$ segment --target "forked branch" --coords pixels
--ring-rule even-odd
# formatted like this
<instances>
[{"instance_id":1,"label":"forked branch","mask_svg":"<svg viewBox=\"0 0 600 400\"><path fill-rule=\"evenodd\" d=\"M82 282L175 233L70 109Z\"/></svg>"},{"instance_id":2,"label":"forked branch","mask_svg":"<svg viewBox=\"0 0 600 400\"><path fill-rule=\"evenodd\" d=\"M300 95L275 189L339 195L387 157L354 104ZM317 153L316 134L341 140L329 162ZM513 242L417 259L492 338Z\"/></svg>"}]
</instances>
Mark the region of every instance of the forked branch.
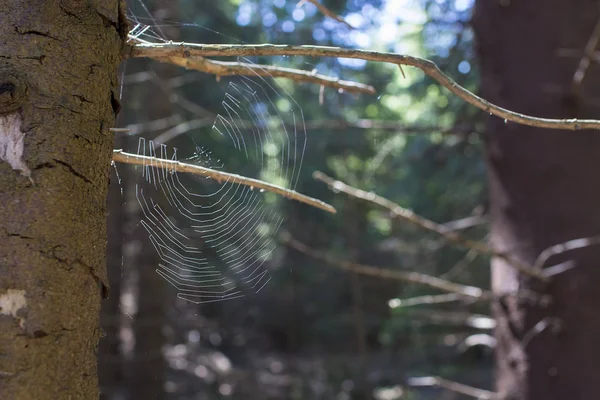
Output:
<instances>
[{"instance_id":1,"label":"forked branch","mask_svg":"<svg viewBox=\"0 0 600 400\"><path fill-rule=\"evenodd\" d=\"M248 186L255 189L269 191L290 199L295 200L331 213L336 213L335 208L321 200L315 199L292 190L288 189L256 179L244 177L240 175L223 172L196 165L183 163L175 160L170 160L128 153L118 150L113 150L113 160L115 162L138 165L153 165L168 168L174 171L194 174L198 175L221 182L228 182Z\"/></svg>"},{"instance_id":2,"label":"forked branch","mask_svg":"<svg viewBox=\"0 0 600 400\"><path fill-rule=\"evenodd\" d=\"M125 57L141 57L158 59L176 57L194 60L199 57L217 56L290 56L334 57L360 59L370 61L392 63L400 66L404 65L416 67L421 70L464 101L488 113L509 121L525 125L550 129L578 130L585 129L600 129L600 120L584 119L553 119L533 117L506 109L491 103L467 90L441 71L433 61L425 59L392 53L321 46L299 46L266 44L254 45L235 45L179 43L141 43L131 46Z\"/></svg>"}]
</instances>

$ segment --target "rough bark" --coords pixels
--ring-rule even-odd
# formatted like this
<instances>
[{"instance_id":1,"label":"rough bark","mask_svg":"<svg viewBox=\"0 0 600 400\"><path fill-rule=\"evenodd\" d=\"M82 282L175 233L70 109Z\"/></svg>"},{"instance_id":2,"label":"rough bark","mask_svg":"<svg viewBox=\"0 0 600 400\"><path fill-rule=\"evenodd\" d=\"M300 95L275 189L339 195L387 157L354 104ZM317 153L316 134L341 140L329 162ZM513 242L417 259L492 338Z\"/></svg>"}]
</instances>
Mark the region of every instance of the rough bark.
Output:
<instances>
[{"instance_id":1,"label":"rough bark","mask_svg":"<svg viewBox=\"0 0 600 400\"><path fill-rule=\"evenodd\" d=\"M544 286L520 274L500 260L492 261L492 286L496 294L501 295L516 289L532 289L552 297L549 307L508 296L493 305L493 311L497 321L497 390L507 399L531 400L589 399L598 397L596 380L600 373L600 314L596 306L600 303L600 267L600 245L570 252L549 260L549 266L567 260L575 261L575 268L554 278L550 284ZM548 131L510 124L490 116L487 143L493 244L500 250L509 251L523 261L532 263L542 250L555 244L600 233L600 188L597 177L600 166L600 132L590 131L572 132ZM563 1L559 0L501 1L478 0L473 21L478 45L483 97L506 108L537 116L557 118L598 118L600 110L595 94L599 93L600 77L595 66L588 70L580 93L572 92L572 80L581 57L560 57L560 49L571 49L581 55L599 17L597 1L588 0Z\"/></svg>"},{"instance_id":2,"label":"rough bark","mask_svg":"<svg viewBox=\"0 0 600 400\"><path fill-rule=\"evenodd\" d=\"M96 350L100 333L98 322L101 296L107 291L105 263L107 185L113 138L110 130L119 107L114 94L117 83L116 70L120 61L126 25L117 0L60 1L8 0L0 3L0 155L0 397L4 399L92 399L98 397ZM20 135L6 140L11 131Z\"/></svg>"}]
</instances>

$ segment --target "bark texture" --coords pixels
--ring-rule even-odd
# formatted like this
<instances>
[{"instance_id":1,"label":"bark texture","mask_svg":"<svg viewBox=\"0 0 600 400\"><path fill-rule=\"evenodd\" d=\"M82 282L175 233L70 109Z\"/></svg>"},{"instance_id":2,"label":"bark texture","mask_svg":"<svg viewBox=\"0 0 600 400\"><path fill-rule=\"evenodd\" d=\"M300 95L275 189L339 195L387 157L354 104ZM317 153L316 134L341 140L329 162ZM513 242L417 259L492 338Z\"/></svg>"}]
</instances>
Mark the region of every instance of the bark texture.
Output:
<instances>
[{"instance_id":1,"label":"bark texture","mask_svg":"<svg viewBox=\"0 0 600 400\"><path fill-rule=\"evenodd\" d=\"M546 286L519 274L498 259L492 262L492 285L495 293L502 296L514 290L531 289L551 296L552 302L547 306L506 296L492 307L497 321L497 389L505 399L533 400L584 399L598 398L597 379L600 374L600 314L597 309L600 302L600 245L573 251L550 259L547 266L570 260L574 260L575 268L557 276ZM493 244L500 250L509 251L523 261L532 263L540 252L551 245L600 233L600 186L597 175L600 170L600 131L567 132L543 130L511 124L490 116L487 145ZM580 90L573 90L572 81L584 49L600 16L597 0L554 0L502 1L478 0L473 21L477 40L482 84L482 96L506 108L540 117L563 118L598 118L600 111L597 95L600 91L600 76L597 65L587 71ZM560 57L561 49L571 49L578 57Z\"/></svg>"},{"instance_id":2,"label":"bark texture","mask_svg":"<svg viewBox=\"0 0 600 400\"><path fill-rule=\"evenodd\" d=\"M98 322L101 297L107 292L105 261L106 237L106 197L113 138L110 128L118 111L116 72L127 28L117 0L61 0L51 1L29 0L8 0L0 2L0 119L19 118L22 149L14 141L11 157L20 159L26 168L16 168L8 159L6 148L0 167L0 399L98 399L96 351L100 334Z\"/></svg>"}]
</instances>

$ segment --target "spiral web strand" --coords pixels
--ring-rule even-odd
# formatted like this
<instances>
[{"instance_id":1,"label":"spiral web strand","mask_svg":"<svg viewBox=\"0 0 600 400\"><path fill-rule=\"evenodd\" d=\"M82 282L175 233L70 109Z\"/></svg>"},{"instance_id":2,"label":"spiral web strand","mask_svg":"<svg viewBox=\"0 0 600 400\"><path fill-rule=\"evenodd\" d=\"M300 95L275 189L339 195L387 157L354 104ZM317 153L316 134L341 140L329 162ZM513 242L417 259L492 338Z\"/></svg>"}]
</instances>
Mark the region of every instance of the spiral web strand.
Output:
<instances>
[{"instance_id":1,"label":"spiral web strand","mask_svg":"<svg viewBox=\"0 0 600 400\"><path fill-rule=\"evenodd\" d=\"M136 197L143 213L141 223L160 259L156 272L178 290L178 298L195 303L201 303L228 300L259 292L270 280L268 262L275 246L273 238L283 219L265 191L228 181L219 181L176 172L172 164L165 160L178 161L178 150L140 137L137 154L151 157L141 168L141 180L136 186ZM302 110L295 100L270 77L254 76L238 76L230 82L221 105L222 111L216 117L210 133L203 132L201 144L210 142L215 148L197 146L193 155L185 157L182 161L265 180L294 189L298 181L306 144L306 135ZM215 155L219 153L226 154L232 165L226 165Z\"/></svg>"}]
</instances>

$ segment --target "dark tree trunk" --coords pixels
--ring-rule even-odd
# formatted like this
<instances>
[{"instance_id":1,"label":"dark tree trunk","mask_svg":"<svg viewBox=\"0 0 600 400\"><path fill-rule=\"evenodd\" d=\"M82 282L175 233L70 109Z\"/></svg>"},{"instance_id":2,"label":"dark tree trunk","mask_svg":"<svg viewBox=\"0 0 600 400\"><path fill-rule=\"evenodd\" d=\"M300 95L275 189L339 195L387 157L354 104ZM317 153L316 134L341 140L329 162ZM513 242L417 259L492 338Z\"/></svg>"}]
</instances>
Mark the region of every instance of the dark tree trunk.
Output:
<instances>
[{"instance_id":1,"label":"dark tree trunk","mask_svg":"<svg viewBox=\"0 0 600 400\"><path fill-rule=\"evenodd\" d=\"M121 325L121 308L120 300L122 292L121 287L123 253L122 249L124 233L123 190L116 167L111 173L108 197L108 212L107 227L108 231L107 250L107 272L110 285L110 296L102 302L100 321L103 332L103 338L100 342L98 354L98 371L101 395L101 399L109 399L122 397L124 391L123 387L124 371L120 333ZM115 148L122 149L125 141L122 137L117 136L115 140Z\"/></svg>"},{"instance_id":2,"label":"dark tree trunk","mask_svg":"<svg viewBox=\"0 0 600 400\"><path fill-rule=\"evenodd\" d=\"M497 390L507 399L531 400L590 399L598 397L597 378L600 374L600 313L597 308L600 303L600 245L566 253L548 260L548 266L567 260L574 260L575 268L558 276L545 286L519 273L499 260L492 261L492 285L495 293L505 297L492 308L497 321ZM493 245L500 250L510 252L523 261L533 263L540 252L551 245L600 234L600 185L597 178L600 167L600 132L586 131L569 132L544 130L511 124L490 116L487 143ZM477 39L482 81L482 96L506 108L536 116L556 118L598 118L600 114L599 92L600 76L595 65L588 70L580 90L573 91L572 80L584 49L600 16L597 1L585 0L564 1L560 0L500 1L478 0L473 21ZM507 293L515 290L530 289L551 296L552 302L548 306L517 299ZM560 57L566 48L579 57Z\"/></svg>"},{"instance_id":3,"label":"dark tree trunk","mask_svg":"<svg viewBox=\"0 0 600 400\"><path fill-rule=\"evenodd\" d=\"M130 241L137 244L128 256L126 268L134 268L136 277L137 309L132 322L133 336L135 340L134 352L132 362L127 369L130 399L163 399L166 395L164 389L167 364L162 350L167 342L165 337L168 305L176 299L175 293L169 291L170 285L156 272L160 259L154 247L149 240L147 232L138 224L142 217L142 211L138 206L134 185L142 179L140 170L128 168L129 179L128 222L133 226L137 226ZM154 84L148 84L141 94L142 114L148 121L171 117L175 111L172 102L173 90L169 85L169 79L178 76L182 70L172 65L153 62L152 69L156 74ZM147 4L157 22L178 20L176 13L177 1L169 0L155 0ZM176 41L178 36L178 28L174 26L162 26L160 33L166 35L168 39ZM130 149L137 149L137 136L130 139ZM149 140L155 137L145 135L145 139ZM173 295L168 297L167 292Z\"/></svg>"},{"instance_id":4,"label":"dark tree trunk","mask_svg":"<svg viewBox=\"0 0 600 400\"><path fill-rule=\"evenodd\" d=\"M6 0L0 3L0 336L0 398L5 399L98 399L96 352L100 334L99 323L100 299L107 289L105 262L106 234L106 199L113 138L111 131L118 106L115 96L117 72L127 28L117 0L64 1Z\"/></svg>"}]
</instances>

